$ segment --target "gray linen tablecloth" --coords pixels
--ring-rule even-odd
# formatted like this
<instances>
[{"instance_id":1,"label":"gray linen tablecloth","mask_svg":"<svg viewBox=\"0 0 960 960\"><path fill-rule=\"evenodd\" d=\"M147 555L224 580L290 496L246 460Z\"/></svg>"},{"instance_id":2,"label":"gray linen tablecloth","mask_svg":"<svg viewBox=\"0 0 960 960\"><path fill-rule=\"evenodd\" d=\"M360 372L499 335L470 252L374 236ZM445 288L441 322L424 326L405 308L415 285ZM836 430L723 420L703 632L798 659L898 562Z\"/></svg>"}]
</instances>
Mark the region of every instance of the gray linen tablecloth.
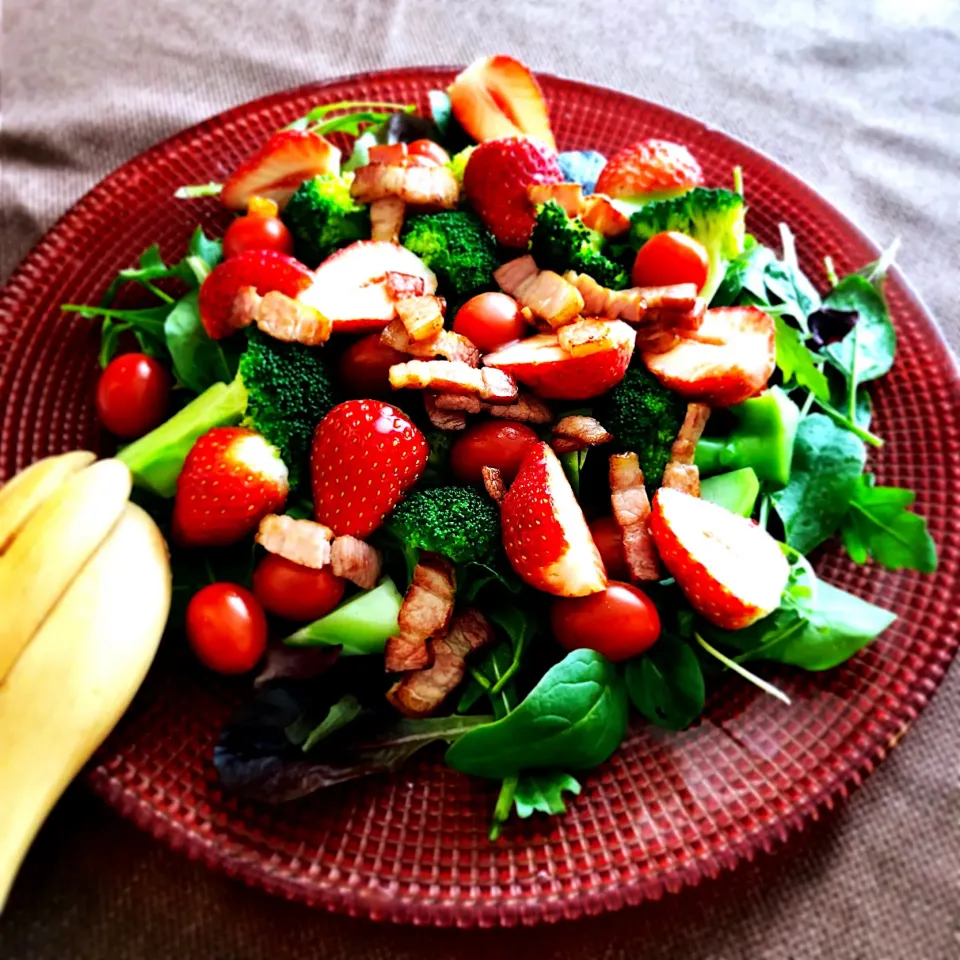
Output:
<instances>
[{"instance_id":1,"label":"gray linen tablecloth","mask_svg":"<svg viewBox=\"0 0 960 960\"><path fill-rule=\"evenodd\" d=\"M461 3L419 0L347 3L274 1L257 5L179 0L7 0L2 6L0 201L0 279L4 279L54 219L111 168L182 127L244 100L309 81L389 65L463 63L484 52L511 52L539 69L619 88L688 112L757 146L803 177L881 244L902 236L901 264L956 349L960 341L956 294L960 198L960 19L956 0L779 3L691 0L675 5L624 0ZM105 809L78 784L59 806L34 849L0 926L0 956L7 958L202 958L530 956L541 958L846 958L948 960L960 954L960 676L955 668L906 740L852 799L772 856L662 902L574 925L484 934L386 928L311 911L250 891L162 848Z\"/></svg>"}]
</instances>

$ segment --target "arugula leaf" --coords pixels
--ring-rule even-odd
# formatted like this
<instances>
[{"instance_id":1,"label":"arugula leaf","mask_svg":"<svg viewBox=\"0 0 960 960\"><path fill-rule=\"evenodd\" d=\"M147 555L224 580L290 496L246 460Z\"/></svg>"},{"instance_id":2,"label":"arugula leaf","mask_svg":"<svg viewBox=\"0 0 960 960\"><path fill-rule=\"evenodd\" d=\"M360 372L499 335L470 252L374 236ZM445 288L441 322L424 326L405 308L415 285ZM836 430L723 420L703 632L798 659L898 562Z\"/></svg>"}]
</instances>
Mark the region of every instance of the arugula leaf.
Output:
<instances>
[{"instance_id":1,"label":"arugula leaf","mask_svg":"<svg viewBox=\"0 0 960 960\"><path fill-rule=\"evenodd\" d=\"M833 309L858 312L858 319L852 330L839 342L830 344L825 349L826 358L849 379L855 377L858 384L884 376L892 366L896 350L896 333L890 320L886 302L877 288L864 277L854 274L842 279L824 301L824 306Z\"/></svg>"},{"instance_id":2,"label":"arugula leaf","mask_svg":"<svg viewBox=\"0 0 960 960\"><path fill-rule=\"evenodd\" d=\"M166 317L163 330L175 374L180 383L199 395L215 382L231 382L236 375L243 346L243 339L233 338L214 340L206 333L201 321L198 301L199 293L195 289L174 305Z\"/></svg>"},{"instance_id":3,"label":"arugula leaf","mask_svg":"<svg viewBox=\"0 0 960 960\"><path fill-rule=\"evenodd\" d=\"M647 720L656 725L671 730L682 730L689 726L703 711L705 703L705 683L699 660L689 645L673 634L664 632L652 647L645 653L628 661L626 669L626 683L629 696L634 705Z\"/></svg>"},{"instance_id":4,"label":"arugula leaf","mask_svg":"<svg viewBox=\"0 0 960 960\"><path fill-rule=\"evenodd\" d=\"M908 490L894 487L874 486L874 476L865 473L856 480L849 506L849 512L842 522L841 533L845 547L853 560L861 564L871 557L885 567L892 570L911 569L924 573L933 573L937 565L936 547L923 518L907 510L915 500L915 494Z\"/></svg>"},{"instance_id":5,"label":"arugula leaf","mask_svg":"<svg viewBox=\"0 0 960 960\"><path fill-rule=\"evenodd\" d=\"M336 703L331 706L329 711L322 721L310 731L302 743L302 749L304 753L308 752L321 741L347 725L359 716L364 709L357 698L349 694L340 698Z\"/></svg>"},{"instance_id":6,"label":"arugula leaf","mask_svg":"<svg viewBox=\"0 0 960 960\"><path fill-rule=\"evenodd\" d=\"M485 588L495 584L503 588L511 594L518 594L523 588L522 582L510 568L505 565L501 570L477 561L469 561L458 566L458 600L467 603L472 603Z\"/></svg>"},{"instance_id":7,"label":"arugula leaf","mask_svg":"<svg viewBox=\"0 0 960 960\"><path fill-rule=\"evenodd\" d=\"M829 385L826 377L816 364L816 356L807 348L802 332L795 327L789 325L781 315L774 316L775 334L776 362L783 375L785 384L793 383L809 390L819 399L829 401L830 397Z\"/></svg>"},{"instance_id":8,"label":"arugula leaf","mask_svg":"<svg viewBox=\"0 0 960 960\"><path fill-rule=\"evenodd\" d=\"M790 480L786 487L771 494L771 500L784 526L788 545L805 554L829 538L839 527L847 511L856 481L863 469L866 457L865 446L860 439L822 414L812 414L802 420L797 430Z\"/></svg>"}]
</instances>

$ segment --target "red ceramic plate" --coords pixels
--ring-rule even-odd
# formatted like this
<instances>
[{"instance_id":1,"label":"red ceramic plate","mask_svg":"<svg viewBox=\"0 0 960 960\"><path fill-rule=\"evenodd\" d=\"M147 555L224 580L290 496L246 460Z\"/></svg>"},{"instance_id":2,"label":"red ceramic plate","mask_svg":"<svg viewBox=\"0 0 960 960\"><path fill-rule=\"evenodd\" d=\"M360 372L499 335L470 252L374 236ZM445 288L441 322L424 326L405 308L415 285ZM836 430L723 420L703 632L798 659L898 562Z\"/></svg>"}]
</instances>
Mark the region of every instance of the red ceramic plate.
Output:
<instances>
[{"instance_id":1,"label":"red ceramic plate","mask_svg":"<svg viewBox=\"0 0 960 960\"><path fill-rule=\"evenodd\" d=\"M157 837L218 869L275 893L352 915L419 924L474 926L529 924L608 911L693 884L771 848L849 793L897 742L930 698L958 647L958 622L951 601L957 595L960 557L956 479L960 474L960 421L956 371L937 331L903 281L894 275L887 291L900 343L896 365L875 393L877 429L888 443L870 462L880 482L912 487L941 553L936 578L858 566L831 552L817 563L822 576L901 615L895 625L854 661L828 673L770 672L794 700L790 708L736 681L716 693L701 723L675 735L637 724L613 759L586 779L584 792L562 818L513 823L496 845L486 840L494 789L444 768L440 754L428 755L393 776L361 780L279 809L237 801L221 793L210 758L218 731L244 694L246 685L222 683L194 668L177 644L169 642L129 716L102 750L88 778L96 792ZM207 121L142 154L103 181L60 221L29 256L0 296L0 477L46 454L99 445L92 398L98 372L94 326L57 310L61 302L96 302L111 277L154 241L166 257L178 257L197 221L217 231L227 222L215 201L181 202L171 198L179 184L220 180L273 131L316 103L357 98L414 102L424 109L428 90L445 87L454 71L414 69L359 76L269 97ZM608 153L640 137L661 136L687 143L701 162L708 182L729 182L733 165L743 165L750 208L748 226L763 242L776 243L778 222L788 221L798 238L801 264L813 278L822 276L822 257L831 255L841 273L875 258L877 251L853 226L801 182L762 155L688 118L620 93L559 79L542 77L561 149L596 148Z\"/></svg>"}]
</instances>

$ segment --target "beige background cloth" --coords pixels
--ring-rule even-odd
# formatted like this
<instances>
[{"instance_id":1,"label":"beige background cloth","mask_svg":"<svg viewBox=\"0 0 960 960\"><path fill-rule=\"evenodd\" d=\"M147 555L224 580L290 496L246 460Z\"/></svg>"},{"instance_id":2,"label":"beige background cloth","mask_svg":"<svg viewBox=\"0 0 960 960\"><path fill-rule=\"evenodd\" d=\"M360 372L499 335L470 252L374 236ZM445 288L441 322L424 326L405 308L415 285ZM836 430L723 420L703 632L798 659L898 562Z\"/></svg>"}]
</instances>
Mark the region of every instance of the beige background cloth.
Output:
<instances>
[{"instance_id":1,"label":"beige background cloth","mask_svg":"<svg viewBox=\"0 0 960 960\"><path fill-rule=\"evenodd\" d=\"M877 0L873 3L686 0L681 4L603 0L441 2L437 0L347 2L274 0L257 5L208 0L3 0L0 63L0 279L5 279L36 239L73 201L116 165L182 127L244 100L305 82L391 65L461 63L487 52L512 52L539 69L623 89L689 113L753 144L802 176L880 244L903 237L900 263L955 348L960 344L956 289L960 248L960 11L956 0ZM34 850L0 925L0 957L49 958L392 958L521 955L552 958L793 958L950 960L960 956L960 676L956 667L905 741L854 797L772 856L655 904L571 925L485 934L391 928L334 917L277 901L203 870L123 823L77 785L59 807Z\"/></svg>"}]
</instances>

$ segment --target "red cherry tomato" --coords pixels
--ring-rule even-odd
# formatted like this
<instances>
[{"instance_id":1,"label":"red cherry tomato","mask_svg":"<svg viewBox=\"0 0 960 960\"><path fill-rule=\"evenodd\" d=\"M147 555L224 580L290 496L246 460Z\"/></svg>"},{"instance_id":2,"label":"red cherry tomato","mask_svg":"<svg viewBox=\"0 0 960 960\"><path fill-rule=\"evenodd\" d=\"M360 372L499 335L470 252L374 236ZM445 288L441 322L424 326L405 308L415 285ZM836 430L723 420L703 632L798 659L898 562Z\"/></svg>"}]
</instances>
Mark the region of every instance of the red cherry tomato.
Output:
<instances>
[{"instance_id":1,"label":"red cherry tomato","mask_svg":"<svg viewBox=\"0 0 960 960\"><path fill-rule=\"evenodd\" d=\"M523 424L491 420L478 423L465 431L453 444L450 455L451 468L458 479L465 484L482 484L482 468L486 466L498 469L507 483L513 480L524 458L531 448L539 442L539 437L531 428Z\"/></svg>"},{"instance_id":2,"label":"red cherry tomato","mask_svg":"<svg viewBox=\"0 0 960 960\"><path fill-rule=\"evenodd\" d=\"M224 257L228 259L246 251L266 249L292 255L294 250L294 240L289 230L279 217L248 214L235 219L228 227L223 238Z\"/></svg>"},{"instance_id":3,"label":"red cherry tomato","mask_svg":"<svg viewBox=\"0 0 960 960\"><path fill-rule=\"evenodd\" d=\"M520 305L510 296L496 291L477 295L464 303L456 315L453 326L455 332L471 340L482 353L489 353L501 346L525 335L529 330L520 310Z\"/></svg>"},{"instance_id":4,"label":"red cherry tomato","mask_svg":"<svg viewBox=\"0 0 960 960\"><path fill-rule=\"evenodd\" d=\"M381 343L379 333L373 333L359 339L350 345L341 356L338 365L338 375L341 389L345 396L356 398L383 398L391 396L394 392L389 383L389 370L391 366L411 359L405 354L397 351Z\"/></svg>"},{"instance_id":5,"label":"red cherry tomato","mask_svg":"<svg viewBox=\"0 0 960 960\"><path fill-rule=\"evenodd\" d=\"M408 144L408 154L411 156L419 156L432 160L436 166L444 166L450 162L450 156L440 145L429 139L420 139Z\"/></svg>"},{"instance_id":6,"label":"red cherry tomato","mask_svg":"<svg viewBox=\"0 0 960 960\"><path fill-rule=\"evenodd\" d=\"M706 281L708 270L708 257L706 249L697 240L678 232L668 231L653 236L638 251L632 270L632 283L637 286L661 286L693 282L699 290Z\"/></svg>"},{"instance_id":7,"label":"red cherry tomato","mask_svg":"<svg viewBox=\"0 0 960 960\"><path fill-rule=\"evenodd\" d=\"M170 377L166 369L154 359L142 353L129 353L118 356L110 362L99 379L96 395L96 406L100 420L109 431L125 439L133 439L142 436L160 424L166 418L170 392Z\"/></svg>"},{"instance_id":8,"label":"red cherry tomato","mask_svg":"<svg viewBox=\"0 0 960 960\"><path fill-rule=\"evenodd\" d=\"M230 583L213 583L201 589L189 602L186 613L186 632L189 643L199 660L211 669L224 674L239 674L247 672L255 666L263 654L267 644L267 623L264 610L254 595L243 587Z\"/></svg>"},{"instance_id":9,"label":"red cherry tomato","mask_svg":"<svg viewBox=\"0 0 960 960\"><path fill-rule=\"evenodd\" d=\"M612 516L602 516L589 522L589 528L606 570L608 577L617 580L629 580L629 571L627 567L623 551L622 531Z\"/></svg>"},{"instance_id":10,"label":"red cherry tomato","mask_svg":"<svg viewBox=\"0 0 960 960\"><path fill-rule=\"evenodd\" d=\"M344 593L345 581L334 575L328 567L313 569L274 554L267 554L259 563L253 575L253 593L267 611L291 620L312 621L324 616L336 607Z\"/></svg>"},{"instance_id":11,"label":"red cherry tomato","mask_svg":"<svg viewBox=\"0 0 960 960\"><path fill-rule=\"evenodd\" d=\"M552 601L550 616L553 633L558 642L567 650L585 648L594 650L614 661L621 661L642 653L652 645L660 635L661 627L658 613L653 603L641 590L630 584L610 580L604 591L584 597L572 598L556 598Z\"/></svg>"}]
</instances>

